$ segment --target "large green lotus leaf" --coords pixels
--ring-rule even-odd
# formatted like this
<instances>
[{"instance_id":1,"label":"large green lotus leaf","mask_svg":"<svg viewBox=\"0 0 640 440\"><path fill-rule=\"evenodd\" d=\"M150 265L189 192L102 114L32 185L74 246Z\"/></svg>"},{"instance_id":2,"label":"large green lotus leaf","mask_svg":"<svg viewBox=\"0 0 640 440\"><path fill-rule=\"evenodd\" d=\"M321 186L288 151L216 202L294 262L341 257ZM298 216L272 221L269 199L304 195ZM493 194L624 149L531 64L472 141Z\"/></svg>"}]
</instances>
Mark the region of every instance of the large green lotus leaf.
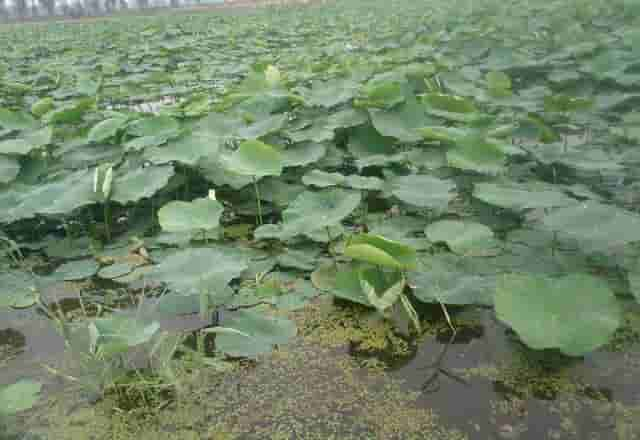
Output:
<instances>
[{"instance_id":1,"label":"large green lotus leaf","mask_svg":"<svg viewBox=\"0 0 640 440\"><path fill-rule=\"evenodd\" d=\"M490 95L495 98L504 98L510 96L512 93L511 89L512 85L511 79L508 75L503 72L495 71L491 71L487 73L486 78L488 90Z\"/></svg>"},{"instance_id":2,"label":"large green lotus leaf","mask_svg":"<svg viewBox=\"0 0 640 440\"><path fill-rule=\"evenodd\" d=\"M261 200L265 200L281 207L286 207L300 194L306 189L305 186L298 183L289 183L282 179L274 177L268 177L261 180L259 192L260 194Z\"/></svg>"},{"instance_id":3,"label":"large green lotus leaf","mask_svg":"<svg viewBox=\"0 0 640 440\"><path fill-rule=\"evenodd\" d=\"M131 135L140 137L147 136L174 135L177 134L180 128L179 122L169 116L163 115L159 115L146 118L140 119L131 123L127 129L127 133Z\"/></svg>"},{"instance_id":4,"label":"large green lotus leaf","mask_svg":"<svg viewBox=\"0 0 640 440\"><path fill-rule=\"evenodd\" d=\"M265 176L278 176L282 173L283 165L282 157L279 151L275 148L262 142L255 140L250 140L242 143L236 151L230 157L227 164L233 172L244 175L255 176L257 179Z\"/></svg>"},{"instance_id":5,"label":"large green lotus leaf","mask_svg":"<svg viewBox=\"0 0 640 440\"><path fill-rule=\"evenodd\" d=\"M229 159L230 155L223 151L218 157L204 157L199 161L198 166L201 173L207 180L211 181L214 185L219 186L227 185L237 190L242 188L252 183L253 177L249 175L245 175L237 173L233 170Z\"/></svg>"},{"instance_id":6,"label":"large green lotus leaf","mask_svg":"<svg viewBox=\"0 0 640 440\"><path fill-rule=\"evenodd\" d=\"M574 205L577 201L551 186L539 184L521 184L513 182L498 183L479 183L474 186L473 196L489 204L501 207L520 211L526 209L560 207Z\"/></svg>"},{"instance_id":7,"label":"large green lotus leaf","mask_svg":"<svg viewBox=\"0 0 640 440\"><path fill-rule=\"evenodd\" d=\"M607 343L610 337L620 324L620 308L614 295L604 281L587 274L572 274L555 279L542 276L520 275L508 275L498 284L495 295L495 306L497 317L513 328L527 345L534 349L557 348L564 353L571 356L579 356L594 350Z\"/></svg>"},{"instance_id":8,"label":"large green lotus leaf","mask_svg":"<svg viewBox=\"0 0 640 440\"><path fill-rule=\"evenodd\" d=\"M0 184L6 184L12 182L16 178L20 171L20 165L19 161L11 157L0 155Z\"/></svg>"},{"instance_id":9,"label":"large green lotus leaf","mask_svg":"<svg viewBox=\"0 0 640 440\"><path fill-rule=\"evenodd\" d=\"M305 91L302 94L304 98L310 105L330 108L349 101L354 97L357 91L359 84L349 79L335 79L324 82L317 82L313 83L311 90Z\"/></svg>"},{"instance_id":10,"label":"large green lotus leaf","mask_svg":"<svg viewBox=\"0 0 640 440\"><path fill-rule=\"evenodd\" d=\"M0 274L0 309L12 307L17 308L22 308L29 307L37 302L37 290L38 284L36 279L25 272L11 270Z\"/></svg>"},{"instance_id":11,"label":"large green lotus leaf","mask_svg":"<svg viewBox=\"0 0 640 440\"><path fill-rule=\"evenodd\" d=\"M124 204L131 202L136 202L144 198L148 198L152 196L167 185L170 179L175 173L173 166L149 166L151 167L138 168L115 177L113 185L113 193L111 196L111 200Z\"/></svg>"},{"instance_id":12,"label":"large green lotus leaf","mask_svg":"<svg viewBox=\"0 0 640 440\"><path fill-rule=\"evenodd\" d=\"M378 235L370 234L358 234L350 238L345 249L345 255L358 260L365 261L378 265L406 269L411 269L415 267L417 262L417 254L415 250L409 246L386 238Z\"/></svg>"},{"instance_id":13,"label":"large green lotus leaf","mask_svg":"<svg viewBox=\"0 0 640 440\"><path fill-rule=\"evenodd\" d=\"M330 124L326 115L314 117L311 122L311 125L299 130L295 130L287 131L286 134L293 142L297 143L309 141L320 143L330 141L334 138L334 133L335 127Z\"/></svg>"},{"instance_id":14,"label":"large green lotus leaf","mask_svg":"<svg viewBox=\"0 0 640 440\"><path fill-rule=\"evenodd\" d=\"M286 149L280 150L283 166L286 167L305 166L316 162L326 155L327 149L327 145L324 143L310 142L302 142L304 143L295 144L288 147Z\"/></svg>"},{"instance_id":15,"label":"large green lotus leaf","mask_svg":"<svg viewBox=\"0 0 640 440\"><path fill-rule=\"evenodd\" d=\"M20 111L12 111L4 108L0 108L0 127L1 127L7 130L30 130L34 129L38 126L38 122L28 113Z\"/></svg>"},{"instance_id":16,"label":"large green lotus leaf","mask_svg":"<svg viewBox=\"0 0 640 440\"><path fill-rule=\"evenodd\" d=\"M21 380L13 384L0 388L0 415L6 416L15 414L19 412L27 410L33 407L39 399L39 394L43 384L30 380Z\"/></svg>"},{"instance_id":17,"label":"large green lotus leaf","mask_svg":"<svg viewBox=\"0 0 640 440\"><path fill-rule=\"evenodd\" d=\"M187 294L185 295L172 292L164 295L160 298L155 308L155 310L164 316L174 316L195 314L201 311L203 293ZM227 305L231 302L232 298L236 293L233 289L228 286L215 292L210 292L206 300L210 309L218 306Z\"/></svg>"},{"instance_id":18,"label":"large green lotus leaf","mask_svg":"<svg viewBox=\"0 0 640 440\"><path fill-rule=\"evenodd\" d=\"M0 141L0 154L26 155L31 151L37 147L23 139L9 139L11 140Z\"/></svg>"},{"instance_id":19,"label":"large green lotus leaf","mask_svg":"<svg viewBox=\"0 0 640 440\"><path fill-rule=\"evenodd\" d=\"M339 173L331 173L323 171L316 169L309 172L302 177L302 181L305 185L314 186L322 188L334 186L339 186L344 185L345 181L345 176Z\"/></svg>"},{"instance_id":20,"label":"large green lotus leaf","mask_svg":"<svg viewBox=\"0 0 640 440\"><path fill-rule=\"evenodd\" d=\"M463 170L472 171L483 174L495 175L503 173L505 170L506 155L500 147L494 143L488 141L477 136L470 136L458 140L455 147L447 151L446 155L449 166Z\"/></svg>"},{"instance_id":21,"label":"large green lotus leaf","mask_svg":"<svg viewBox=\"0 0 640 440\"><path fill-rule=\"evenodd\" d=\"M426 126L435 125L435 121L426 115L425 109L413 96L410 100L392 109L385 110L377 109L369 109L371 120L374 127L382 136L395 138L402 142L418 142L423 139L418 130L418 129Z\"/></svg>"},{"instance_id":22,"label":"large green lotus leaf","mask_svg":"<svg viewBox=\"0 0 640 440\"><path fill-rule=\"evenodd\" d=\"M86 113L95 106L95 98L83 98L75 101L68 102L46 114L44 118L46 119L48 123L55 124L66 124L75 123L81 121Z\"/></svg>"},{"instance_id":23,"label":"large green lotus leaf","mask_svg":"<svg viewBox=\"0 0 640 440\"><path fill-rule=\"evenodd\" d=\"M323 274L323 282L328 286L332 286L327 290L334 296L370 307L372 306L361 286L360 273L362 269L361 264L343 264L333 268L331 271Z\"/></svg>"},{"instance_id":24,"label":"large green lotus leaf","mask_svg":"<svg viewBox=\"0 0 640 440\"><path fill-rule=\"evenodd\" d=\"M188 294L204 292L218 292L223 290L231 280L238 277L247 267L247 257L240 252L231 252L227 249L219 248L198 248L181 250L163 259L148 275L149 279L159 282L164 282L173 290L181 294Z\"/></svg>"},{"instance_id":25,"label":"large green lotus leaf","mask_svg":"<svg viewBox=\"0 0 640 440\"><path fill-rule=\"evenodd\" d=\"M417 270L408 273L408 282L413 288L413 293L418 300L427 303L439 303L457 305L467 305L471 304L484 305L492 305L496 281L496 275L492 273L486 274L478 270L468 263L468 258L456 256L451 254L438 254L422 259Z\"/></svg>"},{"instance_id":26,"label":"large green lotus leaf","mask_svg":"<svg viewBox=\"0 0 640 440\"><path fill-rule=\"evenodd\" d=\"M588 201L579 204L557 209L542 218L542 227L548 231L557 232L568 238L578 240L582 248L586 250L604 250L614 248L630 242L640 241L640 215L610 205L606 205L593 201Z\"/></svg>"},{"instance_id":27,"label":"large green lotus leaf","mask_svg":"<svg viewBox=\"0 0 640 440\"><path fill-rule=\"evenodd\" d=\"M112 118L106 119L92 127L87 136L88 142L95 143L103 142L116 136L119 131L123 129L127 122L127 118L116 117Z\"/></svg>"},{"instance_id":28,"label":"large green lotus leaf","mask_svg":"<svg viewBox=\"0 0 640 440\"><path fill-rule=\"evenodd\" d=\"M65 263L56 269L51 276L53 279L61 281L76 281L92 277L99 271L99 265L93 258L88 260L82 260Z\"/></svg>"},{"instance_id":29,"label":"large green lotus leaf","mask_svg":"<svg viewBox=\"0 0 640 440\"><path fill-rule=\"evenodd\" d=\"M251 140L260 138L267 135L281 130L287 120L287 114L276 114L260 120L238 130L238 136L242 138Z\"/></svg>"},{"instance_id":30,"label":"large green lotus leaf","mask_svg":"<svg viewBox=\"0 0 640 440\"><path fill-rule=\"evenodd\" d=\"M293 236L308 233L338 224L359 206L361 199L360 192L333 188L316 192L306 191L299 195L282 214L283 222L283 229L286 235Z\"/></svg>"},{"instance_id":31,"label":"large green lotus leaf","mask_svg":"<svg viewBox=\"0 0 640 440\"><path fill-rule=\"evenodd\" d=\"M404 202L422 208L429 208L441 211L446 210L448 204L455 196L454 189L457 187L453 181L439 179L433 176L412 174L413 175L402 176L396 177L388 181L388 189L392 195Z\"/></svg>"},{"instance_id":32,"label":"large green lotus leaf","mask_svg":"<svg viewBox=\"0 0 640 440\"><path fill-rule=\"evenodd\" d=\"M152 147L156 147L161 145L167 142L170 138L170 136L164 135L158 136L149 136L137 137L125 143L124 146L125 150L130 151L141 151L147 148Z\"/></svg>"},{"instance_id":33,"label":"large green lotus leaf","mask_svg":"<svg viewBox=\"0 0 640 440\"><path fill-rule=\"evenodd\" d=\"M371 125L368 124L355 128L349 137L348 148L351 154L357 158L361 158L379 155L390 155L396 152L395 143L395 139L391 137L385 137L378 133Z\"/></svg>"},{"instance_id":34,"label":"large green lotus leaf","mask_svg":"<svg viewBox=\"0 0 640 440\"><path fill-rule=\"evenodd\" d=\"M417 237L423 233L425 225L425 218L413 217L402 215L388 217L383 215L378 218L369 213L367 224L369 229L369 233L382 236L386 238L406 245L418 250L423 250L429 247L428 242L422 237Z\"/></svg>"},{"instance_id":35,"label":"large green lotus leaf","mask_svg":"<svg viewBox=\"0 0 640 440\"><path fill-rule=\"evenodd\" d=\"M174 161L182 163L186 165L193 166L197 164L202 157L216 157L220 149L221 139L213 137L204 132L192 132L181 136L178 138L168 141L166 145L156 147L148 148L143 152L143 157L156 164L168 163ZM136 138L140 140L146 138Z\"/></svg>"},{"instance_id":36,"label":"large green lotus leaf","mask_svg":"<svg viewBox=\"0 0 640 440\"><path fill-rule=\"evenodd\" d=\"M190 202L176 201L170 202L162 207L158 212L158 219L162 229L168 232L182 232L213 229L218 227L220 218L224 209L223 205L216 200L212 200L208 198L199 198Z\"/></svg>"},{"instance_id":37,"label":"large green lotus leaf","mask_svg":"<svg viewBox=\"0 0 640 440\"><path fill-rule=\"evenodd\" d=\"M114 313L105 318L96 319L89 324L91 337L91 344L102 356L107 357L125 352L131 347L149 342L160 328L160 324L156 321L150 322L146 322L138 317L123 313Z\"/></svg>"},{"instance_id":38,"label":"large green lotus leaf","mask_svg":"<svg viewBox=\"0 0 640 440\"><path fill-rule=\"evenodd\" d=\"M454 253L466 255L473 255L485 251L489 251L496 246L493 232L488 226L479 223L455 220L442 220L429 224L424 231L427 239L434 243L439 242L445 242Z\"/></svg>"},{"instance_id":39,"label":"large green lotus leaf","mask_svg":"<svg viewBox=\"0 0 640 440\"><path fill-rule=\"evenodd\" d=\"M227 114L217 113L211 113L198 123L198 127L214 137L224 139L228 139L236 137L240 129L245 126L244 122L238 117L234 117Z\"/></svg>"},{"instance_id":40,"label":"large green lotus leaf","mask_svg":"<svg viewBox=\"0 0 640 440\"><path fill-rule=\"evenodd\" d=\"M328 118L328 125L336 129L341 129L359 126L368 122L369 121L368 112L360 109L346 108L330 115Z\"/></svg>"},{"instance_id":41,"label":"large green lotus leaf","mask_svg":"<svg viewBox=\"0 0 640 440\"><path fill-rule=\"evenodd\" d=\"M363 88L360 94L361 98L359 104L370 108L389 109L404 102L406 98L406 91L408 86L406 77L393 72L379 75L371 79Z\"/></svg>"},{"instance_id":42,"label":"large green lotus leaf","mask_svg":"<svg viewBox=\"0 0 640 440\"><path fill-rule=\"evenodd\" d=\"M295 323L285 318L268 316L254 310L238 310L238 311L227 314L222 324L224 328L236 330L220 332L215 338L216 349L232 357L246 357L253 358L260 354L270 352L274 345L285 344L297 335L297 329Z\"/></svg>"},{"instance_id":43,"label":"large green lotus leaf","mask_svg":"<svg viewBox=\"0 0 640 440\"><path fill-rule=\"evenodd\" d=\"M435 109L455 113L473 113L477 111L477 109L473 103L466 98L454 95L449 95L441 93L429 93L423 96L423 101Z\"/></svg>"},{"instance_id":44,"label":"large green lotus leaf","mask_svg":"<svg viewBox=\"0 0 640 440\"><path fill-rule=\"evenodd\" d=\"M432 127L423 127L418 130L426 141L437 141L454 144L458 143L468 135L468 131L467 130L455 127L434 126Z\"/></svg>"}]
</instances>

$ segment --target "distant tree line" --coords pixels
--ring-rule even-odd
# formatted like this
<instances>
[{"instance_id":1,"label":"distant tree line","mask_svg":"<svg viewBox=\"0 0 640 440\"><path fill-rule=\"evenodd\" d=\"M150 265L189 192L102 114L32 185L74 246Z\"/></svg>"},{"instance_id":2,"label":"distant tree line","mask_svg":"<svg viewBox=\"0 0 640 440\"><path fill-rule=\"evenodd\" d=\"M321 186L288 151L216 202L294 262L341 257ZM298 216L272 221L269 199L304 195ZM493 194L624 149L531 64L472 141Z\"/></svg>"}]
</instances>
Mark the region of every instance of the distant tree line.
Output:
<instances>
[{"instance_id":1,"label":"distant tree line","mask_svg":"<svg viewBox=\"0 0 640 440\"><path fill-rule=\"evenodd\" d=\"M60 16L71 17L93 16L109 14L119 10L126 10L132 8L144 9L149 8L168 7L176 8L206 2L202 0L0 0L0 22L19 21L28 19Z\"/></svg>"}]
</instances>

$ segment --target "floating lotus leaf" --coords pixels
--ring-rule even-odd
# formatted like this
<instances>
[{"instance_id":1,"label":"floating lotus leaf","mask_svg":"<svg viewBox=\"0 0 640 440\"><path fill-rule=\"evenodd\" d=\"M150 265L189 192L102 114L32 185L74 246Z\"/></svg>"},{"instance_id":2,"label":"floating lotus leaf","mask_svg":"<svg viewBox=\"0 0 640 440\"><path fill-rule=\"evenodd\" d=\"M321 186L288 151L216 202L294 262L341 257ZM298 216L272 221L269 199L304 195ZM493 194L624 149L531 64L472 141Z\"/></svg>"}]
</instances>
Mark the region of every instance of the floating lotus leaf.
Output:
<instances>
[{"instance_id":1,"label":"floating lotus leaf","mask_svg":"<svg viewBox=\"0 0 640 440\"><path fill-rule=\"evenodd\" d=\"M557 232L568 238L578 240L581 246L587 250L604 250L622 245L631 242L640 241L640 215L610 205L606 205L593 201L589 201L557 209L542 218L542 227L551 232Z\"/></svg>"},{"instance_id":2,"label":"floating lotus leaf","mask_svg":"<svg viewBox=\"0 0 640 440\"><path fill-rule=\"evenodd\" d=\"M179 123L170 116L162 115L140 119L133 122L128 126L127 131L128 134L139 137L146 136L175 135L179 131L180 127Z\"/></svg>"},{"instance_id":3,"label":"floating lotus leaf","mask_svg":"<svg viewBox=\"0 0 640 440\"><path fill-rule=\"evenodd\" d=\"M158 212L158 219L162 229L168 232L182 232L204 230L210 230L218 227L220 218L224 209L223 205L216 200L212 200L208 198L199 198L190 202L176 201L170 202L162 207Z\"/></svg>"},{"instance_id":4,"label":"floating lotus leaf","mask_svg":"<svg viewBox=\"0 0 640 440\"><path fill-rule=\"evenodd\" d=\"M306 191L299 195L282 214L283 222L282 227L286 236L291 236L308 233L338 224L359 206L361 199L360 192L337 189L328 189L316 192Z\"/></svg>"},{"instance_id":5,"label":"floating lotus leaf","mask_svg":"<svg viewBox=\"0 0 640 440\"><path fill-rule=\"evenodd\" d=\"M302 176L302 181L305 185L309 185L316 186L322 188L333 186L337 186L345 184L345 176L339 173L330 173L315 169Z\"/></svg>"},{"instance_id":6,"label":"floating lotus leaf","mask_svg":"<svg viewBox=\"0 0 640 440\"><path fill-rule=\"evenodd\" d=\"M116 263L105 267L99 270L98 275L100 278L107 279L116 279L124 276L130 274L134 270L134 266L130 263L126 262Z\"/></svg>"},{"instance_id":7,"label":"floating lotus leaf","mask_svg":"<svg viewBox=\"0 0 640 440\"><path fill-rule=\"evenodd\" d=\"M104 120L93 126L89 133L87 138L90 143L97 143L106 141L116 136L119 131L123 129L127 122L127 118L119 118L111 118Z\"/></svg>"},{"instance_id":8,"label":"floating lotus leaf","mask_svg":"<svg viewBox=\"0 0 640 440\"><path fill-rule=\"evenodd\" d=\"M329 115L328 125L336 129L355 127L367 123L369 119L367 111L352 108L348 108Z\"/></svg>"},{"instance_id":9,"label":"floating lotus leaf","mask_svg":"<svg viewBox=\"0 0 640 440\"><path fill-rule=\"evenodd\" d=\"M506 182L501 184L487 183L479 183L474 186L473 196L489 204L519 211L519 210L539 208L548 208L574 205L578 202L564 193L550 186L527 184L520 184L513 182Z\"/></svg>"},{"instance_id":10,"label":"floating lotus leaf","mask_svg":"<svg viewBox=\"0 0 640 440\"><path fill-rule=\"evenodd\" d=\"M278 176L282 173L283 165L282 157L279 151L273 147L257 140L250 140L242 143L237 151L232 154L227 163L231 170L237 174L255 176L257 179L265 176Z\"/></svg>"},{"instance_id":11,"label":"floating lotus leaf","mask_svg":"<svg viewBox=\"0 0 640 440\"><path fill-rule=\"evenodd\" d=\"M495 307L498 318L513 328L527 345L534 349L557 348L564 353L571 356L580 356L606 344L613 333L619 326L621 312L615 296L603 280L585 274L572 274L555 279L542 276L520 275L507 275L498 285L495 296Z\"/></svg>"},{"instance_id":12,"label":"floating lotus leaf","mask_svg":"<svg viewBox=\"0 0 640 440\"><path fill-rule=\"evenodd\" d=\"M21 380L13 384L0 388L0 416L7 416L15 414L19 412L27 410L33 407L39 399L39 394L43 384L29 380Z\"/></svg>"},{"instance_id":13,"label":"floating lotus leaf","mask_svg":"<svg viewBox=\"0 0 640 440\"><path fill-rule=\"evenodd\" d=\"M0 184L6 184L12 182L16 178L20 171L20 163L15 159L11 157L0 155Z\"/></svg>"},{"instance_id":14,"label":"floating lotus leaf","mask_svg":"<svg viewBox=\"0 0 640 440\"><path fill-rule=\"evenodd\" d=\"M216 349L232 357L255 357L260 354L270 352L274 346L288 343L298 333L295 323L285 318L267 316L259 312L251 310L238 310L238 311L227 314L223 322L224 327L218 330L215 341Z\"/></svg>"},{"instance_id":15,"label":"floating lotus leaf","mask_svg":"<svg viewBox=\"0 0 640 440\"><path fill-rule=\"evenodd\" d=\"M26 308L36 303L37 299L37 280L33 277L24 272L16 271L11 270L0 274L0 309L12 307L15 308Z\"/></svg>"},{"instance_id":16,"label":"floating lotus leaf","mask_svg":"<svg viewBox=\"0 0 640 440\"><path fill-rule=\"evenodd\" d=\"M51 276L55 279L61 281L76 281L92 277L99 271L99 265L93 258L88 260L73 261L71 262L65 263L58 267Z\"/></svg>"},{"instance_id":17,"label":"floating lotus leaf","mask_svg":"<svg viewBox=\"0 0 640 440\"><path fill-rule=\"evenodd\" d=\"M427 238L432 242L445 242L452 251L459 254L471 254L495 246L493 231L488 227L479 223L454 220L443 220L429 224L424 232Z\"/></svg>"},{"instance_id":18,"label":"floating lotus leaf","mask_svg":"<svg viewBox=\"0 0 640 440\"><path fill-rule=\"evenodd\" d=\"M420 261L418 270L408 273L409 284L413 287L413 293L418 300L427 303L439 303L457 305L467 305L471 304L484 305L492 305L496 282L496 273L482 273L468 263L468 259L450 254L437 254Z\"/></svg>"},{"instance_id":19,"label":"floating lotus leaf","mask_svg":"<svg viewBox=\"0 0 640 440\"><path fill-rule=\"evenodd\" d=\"M377 265L403 269L410 269L416 267L417 257L416 251L412 248L406 245L386 238L378 235L368 234L359 234L350 238L344 251L345 255L353 259L366 262Z\"/></svg>"},{"instance_id":20,"label":"floating lotus leaf","mask_svg":"<svg viewBox=\"0 0 640 440\"><path fill-rule=\"evenodd\" d=\"M209 248L197 248L178 251L162 260L148 275L149 279L159 282L164 282L174 291L181 294L188 294L204 292L214 293L222 291L232 279L236 278L248 267L246 256L239 252L233 253L227 249Z\"/></svg>"},{"instance_id":21,"label":"floating lotus leaf","mask_svg":"<svg viewBox=\"0 0 640 440\"><path fill-rule=\"evenodd\" d=\"M454 189L457 187L453 181L440 179L427 175L414 175L396 177L388 181L388 187L391 194L404 202L418 207L436 209L434 210L442 211L446 209L449 203L455 196Z\"/></svg>"},{"instance_id":22,"label":"floating lotus leaf","mask_svg":"<svg viewBox=\"0 0 640 440\"><path fill-rule=\"evenodd\" d=\"M356 158L362 158L377 155L390 155L396 152L395 143L395 139L391 137L385 137L378 133L371 125L368 124L354 129L349 138L348 149Z\"/></svg>"}]
</instances>

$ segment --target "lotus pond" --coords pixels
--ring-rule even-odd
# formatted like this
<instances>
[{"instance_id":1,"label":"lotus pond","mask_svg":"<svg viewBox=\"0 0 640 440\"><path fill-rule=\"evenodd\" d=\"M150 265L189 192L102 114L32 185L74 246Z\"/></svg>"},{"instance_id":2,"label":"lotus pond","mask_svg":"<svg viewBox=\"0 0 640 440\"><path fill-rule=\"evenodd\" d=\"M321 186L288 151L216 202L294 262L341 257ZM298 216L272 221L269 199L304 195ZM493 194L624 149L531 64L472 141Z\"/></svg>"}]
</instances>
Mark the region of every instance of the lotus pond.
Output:
<instances>
[{"instance_id":1,"label":"lotus pond","mask_svg":"<svg viewBox=\"0 0 640 440\"><path fill-rule=\"evenodd\" d=\"M148 17L123 17L85 22L0 26L0 437L12 439L603 439L640 439L640 109L640 4L636 0L500 1L346 0L312 5L207 11Z\"/></svg>"}]
</instances>

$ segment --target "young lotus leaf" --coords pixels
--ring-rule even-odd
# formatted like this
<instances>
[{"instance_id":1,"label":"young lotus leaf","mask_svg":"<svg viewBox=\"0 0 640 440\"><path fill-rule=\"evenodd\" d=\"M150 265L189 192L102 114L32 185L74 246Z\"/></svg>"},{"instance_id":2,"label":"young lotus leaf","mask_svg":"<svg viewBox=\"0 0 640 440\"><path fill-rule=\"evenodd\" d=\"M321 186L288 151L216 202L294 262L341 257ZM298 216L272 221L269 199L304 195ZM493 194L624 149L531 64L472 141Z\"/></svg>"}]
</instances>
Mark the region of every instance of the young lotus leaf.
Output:
<instances>
[{"instance_id":1,"label":"young lotus leaf","mask_svg":"<svg viewBox=\"0 0 640 440\"><path fill-rule=\"evenodd\" d=\"M365 269L360 272L360 282L361 288L366 295L368 301L372 305L381 313L393 306L400 298L406 286L406 280L402 277L382 291L378 292L375 287L376 282L380 277L379 272L372 269Z\"/></svg>"},{"instance_id":2,"label":"young lotus leaf","mask_svg":"<svg viewBox=\"0 0 640 440\"><path fill-rule=\"evenodd\" d=\"M29 380L21 380L13 384L0 388L0 416L7 416L15 414L19 412L27 410L33 407L39 399L39 394L43 384Z\"/></svg>"},{"instance_id":3,"label":"young lotus leaf","mask_svg":"<svg viewBox=\"0 0 640 440\"><path fill-rule=\"evenodd\" d=\"M453 190L457 187L453 181L439 179L433 176L412 174L414 175L401 176L391 179L388 183L389 190L392 195L404 202L422 208L430 208L438 211L442 211L446 209L450 201L454 198L455 194Z\"/></svg>"},{"instance_id":4,"label":"young lotus leaf","mask_svg":"<svg viewBox=\"0 0 640 440\"><path fill-rule=\"evenodd\" d=\"M158 219L162 229L168 232L183 232L203 230L210 230L218 227L220 218L224 209L223 205L219 202L206 197L193 200L190 202L176 201L170 202L162 207L158 212Z\"/></svg>"},{"instance_id":5,"label":"young lotus leaf","mask_svg":"<svg viewBox=\"0 0 640 440\"><path fill-rule=\"evenodd\" d=\"M155 321L148 323L136 317L123 313L115 313L105 318L96 319L89 324L90 340L90 346L93 352L104 358L108 359L112 356L125 352L130 348L150 341L153 336L160 328L160 324Z\"/></svg>"},{"instance_id":6,"label":"young lotus leaf","mask_svg":"<svg viewBox=\"0 0 640 440\"><path fill-rule=\"evenodd\" d=\"M498 318L513 328L527 345L534 349L556 348L569 356L581 356L607 343L610 337L620 324L621 316L620 308L614 295L605 282L587 274L573 274L554 279L543 276L519 275L508 275L498 284L495 295L495 307Z\"/></svg>"},{"instance_id":7,"label":"young lotus leaf","mask_svg":"<svg viewBox=\"0 0 640 440\"><path fill-rule=\"evenodd\" d=\"M542 227L551 232L557 232L569 238L577 240L585 250L607 250L631 242L640 241L640 215L610 205L606 205L593 201L590 201L557 209L542 218Z\"/></svg>"},{"instance_id":8,"label":"young lotus leaf","mask_svg":"<svg viewBox=\"0 0 640 440\"><path fill-rule=\"evenodd\" d=\"M154 136L167 135L172 136L177 134L180 129L180 124L170 116L162 115L146 118L140 119L131 123L127 129L127 133L133 136L141 137L146 136Z\"/></svg>"},{"instance_id":9,"label":"young lotus leaf","mask_svg":"<svg viewBox=\"0 0 640 440\"><path fill-rule=\"evenodd\" d=\"M95 125L89 132L87 139L89 143L97 143L106 141L116 136L119 131L123 129L127 122L126 118L113 117L102 121Z\"/></svg>"},{"instance_id":10,"label":"young lotus leaf","mask_svg":"<svg viewBox=\"0 0 640 440\"><path fill-rule=\"evenodd\" d=\"M88 260L84 260L69 262L64 264L57 268L55 272L51 276L55 279L61 281L76 281L92 277L99 271L99 264L93 259Z\"/></svg>"},{"instance_id":11,"label":"young lotus leaf","mask_svg":"<svg viewBox=\"0 0 640 440\"><path fill-rule=\"evenodd\" d=\"M20 163L15 159L11 157L0 155L0 184L7 184L11 182L16 178L20 171Z\"/></svg>"},{"instance_id":12,"label":"young lotus leaf","mask_svg":"<svg viewBox=\"0 0 640 440\"><path fill-rule=\"evenodd\" d=\"M38 125L38 121L26 112L18 111L12 111L4 108L0 108L0 127L1 127L7 130L14 130L18 131L35 129Z\"/></svg>"},{"instance_id":13,"label":"young lotus leaf","mask_svg":"<svg viewBox=\"0 0 640 440\"><path fill-rule=\"evenodd\" d=\"M427 239L434 243L439 242L445 242L454 253L466 255L481 251L487 248L495 246L493 231L488 227L480 223L451 220L442 220L430 224L424 231Z\"/></svg>"},{"instance_id":14,"label":"young lotus leaf","mask_svg":"<svg viewBox=\"0 0 640 440\"><path fill-rule=\"evenodd\" d=\"M206 292L218 292L223 290L231 280L237 277L248 267L247 258L240 253L231 253L228 249L216 248L198 248L181 250L167 257L148 274L149 279L167 284L169 288L181 294L186 294Z\"/></svg>"},{"instance_id":15,"label":"young lotus leaf","mask_svg":"<svg viewBox=\"0 0 640 440\"><path fill-rule=\"evenodd\" d=\"M477 111L477 109L473 103L466 98L454 95L450 95L439 93L428 93L423 98L425 103L436 109L454 113L473 113Z\"/></svg>"},{"instance_id":16,"label":"young lotus leaf","mask_svg":"<svg viewBox=\"0 0 640 440\"><path fill-rule=\"evenodd\" d=\"M473 196L489 204L518 211L528 209L560 207L574 205L578 202L552 186L526 184L521 184L513 182L506 182L501 184L487 183L479 183L474 186Z\"/></svg>"},{"instance_id":17,"label":"young lotus leaf","mask_svg":"<svg viewBox=\"0 0 640 440\"><path fill-rule=\"evenodd\" d=\"M357 260L368 262L375 265L391 267L402 269L411 269L416 266L417 258L416 250L406 245L383 237L378 235L368 234L359 234L350 238L345 249L345 255Z\"/></svg>"},{"instance_id":18,"label":"young lotus leaf","mask_svg":"<svg viewBox=\"0 0 640 440\"><path fill-rule=\"evenodd\" d=\"M308 233L338 224L359 206L361 199L361 193L335 188L314 192L306 191L299 195L282 214L283 222L283 230L285 235L292 236Z\"/></svg>"},{"instance_id":19,"label":"young lotus leaf","mask_svg":"<svg viewBox=\"0 0 640 440\"><path fill-rule=\"evenodd\" d=\"M270 352L274 346L288 343L298 333L295 323L285 318L267 316L259 312L251 310L238 310L238 311L227 314L223 322L224 327L214 328L210 331L217 333L215 341L216 349L232 357L246 357L253 358L261 354Z\"/></svg>"},{"instance_id":20,"label":"young lotus leaf","mask_svg":"<svg viewBox=\"0 0 640 440\"><path fill-rule=\"evenodd\" d=\"M242 143L236 151L232 154L227 163L231 170L237 174L255 176L257 179L265 176L277 176L281 175L283 167L283 162L282 157L279 151L273 147L257 140L250 140Z\"/></svg>"}]
</instances>

